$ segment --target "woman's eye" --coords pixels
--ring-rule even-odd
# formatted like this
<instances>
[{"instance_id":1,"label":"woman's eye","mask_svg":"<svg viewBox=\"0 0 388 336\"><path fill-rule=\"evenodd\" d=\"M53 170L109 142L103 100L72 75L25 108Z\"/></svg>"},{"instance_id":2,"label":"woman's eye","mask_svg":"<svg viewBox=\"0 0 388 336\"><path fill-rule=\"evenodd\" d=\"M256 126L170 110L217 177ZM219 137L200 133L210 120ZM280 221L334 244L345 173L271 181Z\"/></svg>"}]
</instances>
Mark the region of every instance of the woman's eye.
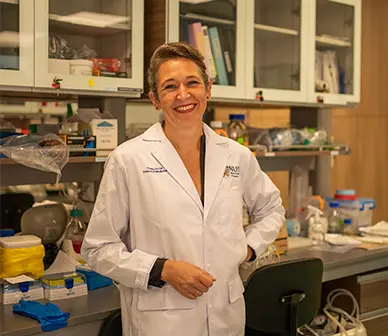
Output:
<instances>
[{"instance_id":1,"label":"woman's eye","mask_svg":"<svg viewBox=\"0 0 388 336\"><path fill-rule=\"evenodd\" d=\"M175 89L176 86L173 84L169 84L171 85L167 85L164 89L166 90Z\"/></svg>"},{"instance_id":2,"label":"woman's eye","mask_svg":"<svg viewBox=\"0 0 388 336\"><path fill-rule=\"evenodd\" d=\"M195 85L198 84L198 81L193 80L194 81L191 81L187 84L191 85Z\"/></svg>"}]
</instances>

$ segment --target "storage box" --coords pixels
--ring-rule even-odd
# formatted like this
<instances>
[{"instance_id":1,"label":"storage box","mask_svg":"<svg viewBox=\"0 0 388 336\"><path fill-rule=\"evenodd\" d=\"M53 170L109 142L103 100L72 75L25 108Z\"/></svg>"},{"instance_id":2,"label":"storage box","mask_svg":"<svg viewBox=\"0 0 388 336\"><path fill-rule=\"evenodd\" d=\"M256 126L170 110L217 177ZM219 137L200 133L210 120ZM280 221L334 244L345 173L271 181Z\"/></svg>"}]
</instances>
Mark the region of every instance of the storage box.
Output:
<instances>
[{"instance_id":1,"label":"storage box","mask_svg":"<svg viewBox=\"0 0 388 336\"><path fill-rule=\"evenodd\" d=\"M35 280L28 277L23 276L19 277L0 280L0 303L5 304L13 304L17 303L21 300L38 300L44 298L44 294L42 285L39 280ZM24 281L25 279L30 281Z\"/></svg>"},{"instance_id":2,"label":"storage box","mask_svg":"<svg viewBox=\"0 0 388 336\"><path fill-rule=\"evenodd\" d=\"M69 157L82 156L96 156L96 145L97 141L96 136L71 135L67 135L61 134L59 136L69 148ZM81 149L89 149L94 151L84 151Z\"/></svg>"},{"instance_id":3,"label":"storage box","mask_svg":"<svg viewBox=\"0 0 388 336\"><path fill-rule=\"evenodd\" d=\"M63 273L59 274L56 274L45 276L42 280L44 291L44 297L49 300L58 300L77 297L87 295L88 291L87 286L85 282L85 278L81 274L73 273Z\"/></svg>"},{"instance_id":4,"label":"storage box","mask_svg":"<svg viewBox=\"0 0 388 336\"><path fill-rule=\"evenodd\" d=\"M86 280L88 291L97 289L113 285L113 281L109 278L102 275L85 266L76 266L76 271L84 276Z\"/></svg>"},{"instance_id":5,"label":"storage box","mask_svg":"<svg viewBox=\"0 0 388 336\"><path fill-rule=\"evenodd\" d=\"M118 143L118 123L117 119L93 119L90 123L92 129L92 133L96 136L97 140L96 149L97 147L97 156L107 156L111 151L117 147Z\"/></svg>"}]
</instances>

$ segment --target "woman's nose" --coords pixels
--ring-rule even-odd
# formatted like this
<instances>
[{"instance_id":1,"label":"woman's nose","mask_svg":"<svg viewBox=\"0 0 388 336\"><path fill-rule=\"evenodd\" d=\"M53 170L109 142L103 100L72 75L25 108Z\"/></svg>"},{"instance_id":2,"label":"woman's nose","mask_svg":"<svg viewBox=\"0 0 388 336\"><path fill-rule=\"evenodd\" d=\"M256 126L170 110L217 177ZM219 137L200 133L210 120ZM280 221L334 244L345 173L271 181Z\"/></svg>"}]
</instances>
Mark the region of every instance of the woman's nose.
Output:
<instances>
[{"instance_id":1,"label":"woman's nose","mask_svg":"<svg viewBox=\"0 0 388 336\"><path fill-rule=\"evenodd\" d=\"M187 87L183 84L181 84L179 88L179 93L178 91L177 99L184 100L188 99L190 97L190 93L188 92Z\"/></svg>"}]
</instances>

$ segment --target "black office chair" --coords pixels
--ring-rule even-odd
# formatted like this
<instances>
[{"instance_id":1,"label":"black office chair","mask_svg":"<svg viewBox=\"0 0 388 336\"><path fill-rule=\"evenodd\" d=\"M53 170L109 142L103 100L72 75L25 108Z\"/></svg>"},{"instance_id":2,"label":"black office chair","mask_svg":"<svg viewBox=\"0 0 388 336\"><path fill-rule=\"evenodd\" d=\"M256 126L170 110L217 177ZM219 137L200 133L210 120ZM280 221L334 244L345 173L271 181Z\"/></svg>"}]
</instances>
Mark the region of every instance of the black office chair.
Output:
<instances>
[{"instance_id":1,"label":"black office chair","mask_svg":"<svg viewBox=\"0 0 388 336\"><path fill-rule=\"evenodd\" d=\"M283 262L264 266L254 271L247 280L245 292L246 314L246 336L278 335L297 336L297 328L311 321L317 313L320 306L323 269L323 264L321 260L314 258Z\"/></svg>"},{"instance_id":2,"label":"black office chair","mask_svg":"<svg viewBox=\"0 0 388 336\"><path fill-rule=\"evenodd\" d=\"M122 325L121 314L121 310L118 310L105 319L103 324L99 332L99 336L122 336Z\"/></svg>"}]
</instances>

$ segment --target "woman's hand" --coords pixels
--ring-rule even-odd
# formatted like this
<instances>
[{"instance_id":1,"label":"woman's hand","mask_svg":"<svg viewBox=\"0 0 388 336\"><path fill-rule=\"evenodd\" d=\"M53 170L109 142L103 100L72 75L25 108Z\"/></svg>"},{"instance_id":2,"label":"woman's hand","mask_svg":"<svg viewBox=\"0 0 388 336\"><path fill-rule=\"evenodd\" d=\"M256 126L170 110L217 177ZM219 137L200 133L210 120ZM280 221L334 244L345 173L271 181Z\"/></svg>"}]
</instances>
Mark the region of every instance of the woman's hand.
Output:
<instances>
[{"instance_id":1,"label":"woman's hand","mask_svg":"<svg viewBox=\"0 0 388 336\"><path fill-rule=\"evenodd\" d=\"M252 257L253 255L253 251L251 247L247 246L247 256L244 261L245 262L249 261Z\"/></svg>"},{"instance_id":2,"label":"woman's hand","mask_svg":"<svg viewBox=\"0 0 388 336\"><path fill-rule=\"evenodd\" d=\"M184 262L180 262L171 260L167 260L164 265L160 279L170 284L178 291L184 296L190 299L194 300L198 297L207 292L216 280L213 276L200 268L192 264Z\"/></svg>"}]
</instances>

